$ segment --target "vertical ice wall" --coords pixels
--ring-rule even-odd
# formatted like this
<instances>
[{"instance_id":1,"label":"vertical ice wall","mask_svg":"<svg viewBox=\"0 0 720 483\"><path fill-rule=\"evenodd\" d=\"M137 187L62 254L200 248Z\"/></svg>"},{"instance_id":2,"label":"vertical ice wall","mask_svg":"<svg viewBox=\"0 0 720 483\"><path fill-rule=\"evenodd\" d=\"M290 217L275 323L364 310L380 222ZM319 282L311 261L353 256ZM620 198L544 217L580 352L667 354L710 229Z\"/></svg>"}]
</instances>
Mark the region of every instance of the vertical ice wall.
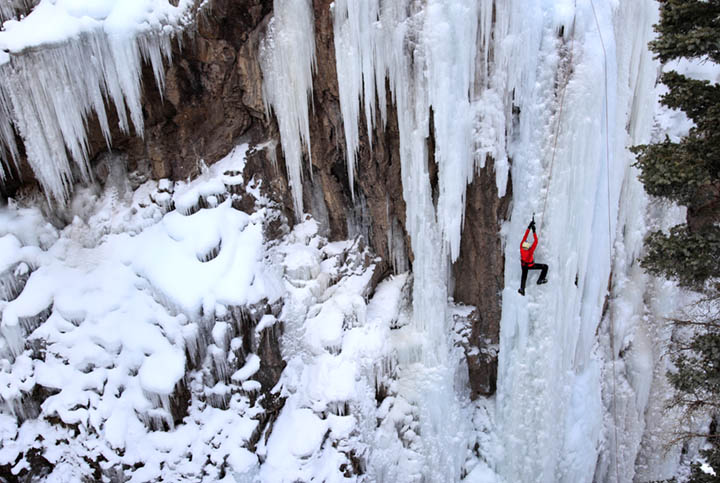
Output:
<instances>
[{"instance_id":1,"label":"vertical ice wall","mask_svg":"<svg viewBox=\"0 0 720 483\"><path fill-rule=\"evenodd\" d=\"M524 98L517 137L513 142L513 214L507 229L506 273L507 287L504 291L497 401L499 431L506 455L498 463L499 473L509 481L567 482L632 481L635 460L644 426L643 415L652 378L652 363L647 356L649 340L643 336L643 297L645 286L635 262L642 244L646 198L632 165L634 158L625 147L647 141L651 125L654 67L646 47L657 10L653 2L588 2L542 5L545 21L537 26L540 41L533 44L537 82L518 94ZM527 298L516 294L519 284L518 243L532 212L538 212L541 243L535 258L551 266L551 282L540 289L530 275ZM635 348L621 360L618 354L634 336ZM559 132L553 161L554 133ZM560 25L565 38L556 38ZM612 293L608 293L612 268ZM547 197L547 210L540 213Z\"/></svg>"},{"instance_id":2,"label":"vertical ice wall","mask_svg":"<svg viewBox=\"0 0 720 483\"><path fill-rule=\"evenodd\" d=\"M613 249L611 301L609 317L605 318L600 342L608 342L613 337L613 343L603 343L605 369L604 404L606 408L606 444L601 448L595 475L596 480L634 481L641 442L647 425L652 428L658 424L649 408L665 400L653 385L667 391L662 356L667 339L658 321L670 315L678 289L654 282L646 275L637 262L642 250L647 227L645 220L650 202L637 176L637 169L629 165L635 158L625 153L631 160L624 166L623 179L619 189L616 239ZM640 2L623 4L613 19L617 52L618 111L611 121L620 144L619 148L649 142L653 122L655 93L652 88L655 82L657 67L646 47L648 35L657 19L657 5ZM657 461L673 461L673 452L669 444ZM665 295L669 304L659 304L652 300L658 292ZM650 401L651 390L656 390L655 402Z\"/></svg>"},{"instance_id":3,"label":"vertical ice wall","mask_svg":"<svg viewBox=\"0 0 720 483\"><path fill-rule=\"evenodd\" d=\"M499 428L505 451L496 468L507 481L583 481L631 478L644 424L643 415L652 379L652 344L639 319L646 284L635 263L645 228L634 220L648 204L625 146L647 141L652 105L653 64L646 47L657 11L653 1L564 0L560 1L381 1L353 2L338 0L333 7L337 70L346 141L348 178L353 181L362 110L371 142L374 124L386 122L386 95L392 95L398 117L403 195L407 205L406 224L414 254L413 323L425 336L420 358L428 367L442 362L446 353L445 308L448 263L457 257L462 228L465 188L488 154L494 158L499 192L504 195L510 157L513 161L513 214L502 234L507 237L506 289L504 293L497 403ZM519 278L517 246L532 213L537 211L541 240L537 258L551 265L551 284L541 288L532 287L525 299L516 294ZM308 87L303 87L287 105L289 119L305 119ZM304 136L302 124L295 121L290 133L298 153ZM438 163L437 193L430 185L428 163ZM434 137L435 152L428 152L428 139ZM283 72L280 68L267 72L272 76ZM302 65L312 65L309 54Z\"/></svg>"},{"instance_id":4,"label":"vertical ice wall","mask_svg":"<svg viewBox=\"0 0 720 483\"><path fill-rule=\"evenodd\" d=\"M312 102L312 76L315 65L315 52L314 19L311 2L307 0L275 0L273 7L274 15L269 24L268 29L260 50L260 58L263 75L263 97L267 113L274 112L277 119L289 182L298 219L302 217L303 210L302 187L302 169L303 147L310 157L310 143L308 101ZM311 162L309 168L312 173Z\"/></svg>"}]
</instances>

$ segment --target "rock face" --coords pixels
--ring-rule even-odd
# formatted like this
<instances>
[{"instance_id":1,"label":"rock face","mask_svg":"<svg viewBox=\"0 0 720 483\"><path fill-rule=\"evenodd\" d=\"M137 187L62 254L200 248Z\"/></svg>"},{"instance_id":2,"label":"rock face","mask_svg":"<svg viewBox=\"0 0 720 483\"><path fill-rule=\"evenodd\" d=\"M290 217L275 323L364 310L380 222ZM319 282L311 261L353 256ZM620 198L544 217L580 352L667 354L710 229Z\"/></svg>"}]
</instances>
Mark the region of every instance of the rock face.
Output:
<instances>
[{"instance_id":1,"label":"rock face","mask_svg":"<svg viewBox=\"0 0 720 483\"><path fill-rule=\"evenodd\" d=\"M388 124L383 128L378 117L371 148L366 131L361 129L357 161L358 165L354 201L348 182L343 124L339 101L330 0L314 0L313 5L315 17L317 68L314 83L314 111L311 118L313 180L305 185L304 202L322 214L326 209L331 237L347 238L360 234L368 238L373 249L383 260L377 272L386 273L391 269L392 257L389 239L393 239L393 234L402 246L403 257L411 257L404 248L409 246L404 229L405 205L403 198L400 171L399 142L397 119L393 109L388 109ZM321 201L312 196L316 189L322 193ZM407 266L407 262L400 260L398 264ZM402 221L393 225L393 219ZM323 202L325 206L318 206L318 202Z\"/></svg>"},{"instance_id":2,"label":"rock face","mask_svg":"<svg viewBox=\"0 0 720 483\"><path fill-rule=\"evenodd\" d=\"M166 88L163 96L158 92L149 66L143 72L145 139L112 131L113 149L127 154L129 169L154 178L186 179L199 173L203 162L209 165L220 159L242 139L249 140L257 146L245 169L261 179L273 198L281 201L290 220L294 215L281 150L273 144L260 149L268 141L277 141L277 128L274 119L267 119L262 98L262 75L258 59L258 47L272 12L272 2L268 0L214 0L198 22L197 31L183 41L182 48L175 46L172 64L166 70ZM338 240L363 234L381 260L375 273L378 280L393 271L400 272L409 269L413 258L404 225L406 207L402 194L397 117L393 106L388 106L388 123L383 127L378 119L371 144L364 129L360 130L355 195L353 199L348 181L342 118L339 102L330 0L313 0L317 64L311 112L312 166L304 165L304 205L327 227L325 235ZM488 347L498 342L500 307L504 265L498 225L505 218L509 197L498 199L491 161L468 188L465 226L460 257L453 269L456 301L476 306L478 310L473 329L473 341L481 350L481 356L468 356L473 395L493 393L495 387L496 357ZM90 122L90 155L98 156L107 149L97 122Z\"/></svg>"},{"instance_id":3,"label":"rock face","mask_svg":"<svg viewBox=\"0 0 720 483\"><path fill-rule=\"evenodd\" d=\"M327 214L331 236L342 238L360 233L366 236L376 253L383 259L377 273L389 272L393 268L404 270L412 259L404 226L405 208L402 192L397 118L394 106L388 106L388 121L384 129L378 118L371 148L366 131L361 128L355 194L355 201L351 199L346 170L345 144L339 102L330 10L330 0L314 0L316 39L317 71L314 83L314 112L311 120L312 156L314 172L313 182L305 185L304 201L313 211ZM460 256L453 268L455 283L454 297L456 301L476 306L478 310L473 326L472 341L480 350L478 355L468 356L472 396L494 393L497 368L497 354L493 346L498 343L501 306L500 296L503 286L504 257L499 234L500 224L505 218L511 194L508 181L508 194L502 199L498 198L492 161L490 160L468 189L466 203L466 217ZM317 209L314 189L322 192L325 206Z\"/></svg>"},{"instance_id":4,"label":"rock face","mask_svg":"<svg viewBox=\"0 0 720 483\"><path fill-rule=\"evenodd\" d=\"M196 31L182 39L182 47L175 43L172 63L166 70L166 88L162 94L158 91L150 67L146 66L143 73L145 133L143 138L124 135L118 130L112 131L113 149L128 152L131 170L137 169L155 178L183 179L198 174L202 161L211 164L227 154L237 143L241 136L250 136L259 139L264 125L264 110L262 100L262 79L256 53L272 3L260 0L215 0L198 20ZM98 154L107 149L97 123L91 123L90 141L91 153Z\"/></svg>"},{"instance_id":5,"label":"rock face","mask_svg":"<svg viewBox=\"0 0 720 483\"><path fill-rule=\"evenodd\" d=\"M505 197L499 198L491 159L476 177L467 194L465 225L462 238L460 255L453 267L455 282L454 296L456 300L477 306L477 311L473 319L471 341L479 350L468 354L467 358L473 398L481 394L491 394L495 392L497 373L497 350L501 313L501 295L504 285L504 253L499 234L500 224L506 217L512 193L509 179Z\"/></svg>"}]
</instances>

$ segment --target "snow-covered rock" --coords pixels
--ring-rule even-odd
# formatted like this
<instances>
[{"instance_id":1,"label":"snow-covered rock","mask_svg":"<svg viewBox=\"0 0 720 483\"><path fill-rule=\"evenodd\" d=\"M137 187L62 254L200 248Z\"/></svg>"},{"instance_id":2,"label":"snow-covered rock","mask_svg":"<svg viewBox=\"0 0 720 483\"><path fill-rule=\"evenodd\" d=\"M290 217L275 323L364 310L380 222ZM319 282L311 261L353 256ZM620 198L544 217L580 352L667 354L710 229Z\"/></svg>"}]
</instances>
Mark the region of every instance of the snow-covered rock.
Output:
<instances>
[{"instance_id":1,"label":"snow-covered rock","mask_svg":"<svg viewBox=\"0 0 720 483\"><path fill-rule=\"evenodd\" d=\"M97 204L74 203L90 211L76 213L73 223L55 234L55 242L43 247L32 234L33 228L20 223L5 224L3 268L28 277L26 283L5 291L0 308L2 316L2 413L15 420L20 432L5 424L1 465L18 475L39 475L44 466L32 468L35 450L53 477L87 478L101 473L107 477L124 472L132 480L140 481L160 477L205 478L212 481L223 473L244 471L258 462L249 449L262 430L263 396L274 387L273 370L260 368L267 346L279 343L270 323L256 330L258 322L278 314L282 299L281 276L263 261L267 254L263 231L271 206L249 214L232 209L232 194L224 192L223 173L243 171L247 146L242 146L191 184L176 183L176 207L194 196L196 200L219 186L227 200L185 215L153 200L169 188L165 182L142 187L125 201L105 204L104 197L118 197L114 187L108 186ZM20 209L5 207L1 216L11 219L26 217ZM210 261L201 255L215 246L218 238L224 240ZM263 371L262 383L245 379ZM242 369L247 374L239 380L229 377ZM86 463L73 465L74 460L85 455ZM242 186L252 193L257 188L251 183Z\"/></svg>"}]
</instances>

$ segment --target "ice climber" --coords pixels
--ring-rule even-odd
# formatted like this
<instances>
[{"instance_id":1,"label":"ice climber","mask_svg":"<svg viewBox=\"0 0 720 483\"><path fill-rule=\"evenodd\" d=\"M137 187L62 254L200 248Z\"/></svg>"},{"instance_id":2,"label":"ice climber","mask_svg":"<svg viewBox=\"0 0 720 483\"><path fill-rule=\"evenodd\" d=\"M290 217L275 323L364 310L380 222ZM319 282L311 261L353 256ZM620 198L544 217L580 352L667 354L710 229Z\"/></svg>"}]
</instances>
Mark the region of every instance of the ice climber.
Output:
<instances>
[{"instance_id":1,"label":"ice climber","mask_svg":"<svg viewBox=\"0 0 720 483\"><path fill-rule=\"evenodd\" d=\"M547 282L548 265L544 264L534 263L534 252L538 243L538 238L536 234L534 216L526 231L520 246L522 272L521 279L521 286L518 291L521 295L525 296L525 287L529 269L530 270L541 270L541 273L536 284L540 285ZM530 230L532 230L534 239L532 244L527 240Z\"/></svg>"}]
</instances>

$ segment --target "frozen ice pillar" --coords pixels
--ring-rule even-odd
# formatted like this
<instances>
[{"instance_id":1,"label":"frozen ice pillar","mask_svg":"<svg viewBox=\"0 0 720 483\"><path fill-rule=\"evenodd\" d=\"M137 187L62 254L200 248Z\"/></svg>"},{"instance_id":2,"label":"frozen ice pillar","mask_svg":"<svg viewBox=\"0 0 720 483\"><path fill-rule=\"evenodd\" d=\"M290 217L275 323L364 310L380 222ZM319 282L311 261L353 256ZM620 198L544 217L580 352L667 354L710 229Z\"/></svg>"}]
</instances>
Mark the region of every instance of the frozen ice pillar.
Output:
<instances>
[{"instance_id":1,"label":"frozen ice pillar","mask_svg":"<svg viewBox=\"0 0 720 483\"><path fill-rule=\"evenodd\" d=\"M310 0L274 0L274 15L269 24L266 36L260 48L260 58L263 75L263 96L267 113L274 112L277 119L296 215L300 217L303 212L302 185L302 170L303 146L310 157L310 146L308 98L312 99L312 76L315 64L314 18Z\"/></svg>"}]
</instances>

